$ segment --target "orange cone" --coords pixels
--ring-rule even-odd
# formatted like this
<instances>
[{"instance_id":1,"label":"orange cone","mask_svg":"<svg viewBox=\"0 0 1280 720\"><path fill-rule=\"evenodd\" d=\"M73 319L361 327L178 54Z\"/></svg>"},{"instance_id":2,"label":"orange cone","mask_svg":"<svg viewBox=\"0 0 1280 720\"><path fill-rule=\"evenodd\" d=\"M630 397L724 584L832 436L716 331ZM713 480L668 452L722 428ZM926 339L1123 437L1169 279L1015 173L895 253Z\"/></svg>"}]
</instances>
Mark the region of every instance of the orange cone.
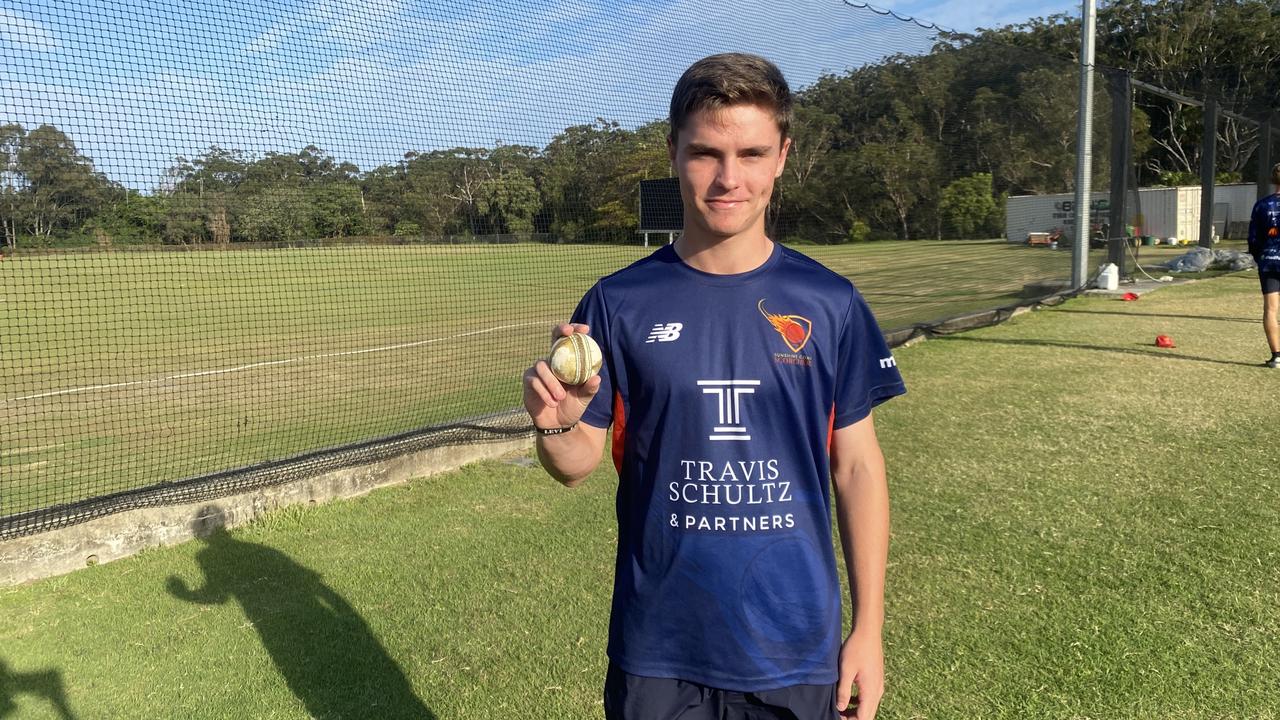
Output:
<instances>
[{"instance_id":1,"label":"orange cone","mask_svg":"<svg viewBox=\"0 0 1280 720\"><path fill-rule=\"evenodd\" d=\"M1176 346L1173 339L1169 336L1161 334L1156 337L1155 346L1162 348L1175 348Z\"/></svg>"}]
</instances>

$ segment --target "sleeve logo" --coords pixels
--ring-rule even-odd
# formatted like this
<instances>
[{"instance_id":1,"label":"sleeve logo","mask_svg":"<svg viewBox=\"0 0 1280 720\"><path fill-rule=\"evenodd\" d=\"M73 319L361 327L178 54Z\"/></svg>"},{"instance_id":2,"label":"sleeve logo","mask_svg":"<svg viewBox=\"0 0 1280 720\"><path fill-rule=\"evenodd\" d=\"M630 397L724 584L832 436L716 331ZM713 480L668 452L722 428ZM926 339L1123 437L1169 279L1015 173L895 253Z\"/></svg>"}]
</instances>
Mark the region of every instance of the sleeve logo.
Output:
<instances>
[{"instance_id":1,"label":"sleeve logo","mask_svg":"<svg viewBox=\"0 0 1280 720\"><path fill-rule=\"evenodd\" d=\"M768 313L763 306L763 297L758 304L758 309L780 335L787 346L794 353L799 353L805 346L811 337L812 329L812 322L808 319L798 315L781 315Z\"/></svg>"}]
</instances>

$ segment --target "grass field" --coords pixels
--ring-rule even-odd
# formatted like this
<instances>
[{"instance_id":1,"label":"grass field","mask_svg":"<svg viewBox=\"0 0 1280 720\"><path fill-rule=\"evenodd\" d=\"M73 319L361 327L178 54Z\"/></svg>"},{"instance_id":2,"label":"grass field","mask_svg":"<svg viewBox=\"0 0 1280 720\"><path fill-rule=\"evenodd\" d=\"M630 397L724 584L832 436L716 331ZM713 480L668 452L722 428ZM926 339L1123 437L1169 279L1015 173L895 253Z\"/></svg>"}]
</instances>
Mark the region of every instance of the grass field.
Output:
<instances>
[{"instance_id":1,"label":"grass field","mask_svg":"<svg viewBox=\"0 0 1280 720\"><path fill-rule=\"evenodd\" d=\"M536 245L454 245L178 252L145 251L19 255L0 265L0 339L6 366L0 377L0 425L10 439L0 451L0 516L203 474L515 407L520 373L545 348L548 325L566 317L593 280L644 255L643 247ZM859 285L886 329L1015 301L1027 283L1069 276L1070 253L987 242L924 242L801 247ZM1157 258L1182 250L1143 248L1144 257Z\"/></svg>"},{"instance_id":2,"label":"grass field","mask_svg":"<svg viewBox=\"0 0 1280 720\"><path fill-rule=\"evenodd\" d=\"M888 684L881 720L974 718L1256 720L1275 719L1280 659L1280 505L1275 501L1275 445L1269 442L1280 374L1256 366L1264 358L1255 280L1248 273L1159 290L1134 304L1084 297L992 327L900 349L896 355L911 392L876 412L894 503L886 633ZM50 699L60 690L75 718L279 718L597 718L614 547L613 474L607 463L578 491L561 489L522 455L328 505L280 512L243 529L0 593L0 715L25 720L59 717ZM1176 338L1173 351L1152 346L1159 332Z\"/></svg>"}]
</instances>

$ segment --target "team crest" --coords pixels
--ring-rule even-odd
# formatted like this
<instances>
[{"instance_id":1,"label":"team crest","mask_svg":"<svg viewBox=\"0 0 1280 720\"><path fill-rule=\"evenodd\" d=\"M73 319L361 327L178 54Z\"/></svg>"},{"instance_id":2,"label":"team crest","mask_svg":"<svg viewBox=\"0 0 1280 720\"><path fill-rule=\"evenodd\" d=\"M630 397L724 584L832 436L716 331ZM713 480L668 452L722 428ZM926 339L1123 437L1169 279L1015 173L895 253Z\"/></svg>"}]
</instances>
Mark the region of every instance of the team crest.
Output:
<instances>
[{"instance_id":1,"label":"team crest","mask_svg":"<svg viewBox=\"0 0 1280 720\"><path fill-rule=\"evenodd\" d=\"M767 312L763 306L763 297L758 304L758 308L763 316L769 321L793 353L799 353L805 346L810 338L812 330L812 324L809 319L796 315L778 315Z\"/></svg>"}]
</instances>

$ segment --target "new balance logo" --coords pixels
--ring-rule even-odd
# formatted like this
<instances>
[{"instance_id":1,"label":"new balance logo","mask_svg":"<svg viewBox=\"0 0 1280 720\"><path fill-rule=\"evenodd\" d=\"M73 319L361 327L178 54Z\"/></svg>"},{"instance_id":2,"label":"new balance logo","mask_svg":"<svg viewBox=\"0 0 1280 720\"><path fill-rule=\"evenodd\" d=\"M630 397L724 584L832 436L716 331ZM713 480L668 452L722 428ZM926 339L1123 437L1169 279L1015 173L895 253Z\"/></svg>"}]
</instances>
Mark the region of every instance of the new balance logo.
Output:
<instances>
[{"instance_id":1,"label":"new balance logo","mask_svg":"<svg viewBox=\"0 0 1280 720\"><path fill-rule=\"evenodd\" d=\"M672 342L679 338L684 324L677 322L664 324L662 323L655 324L648 337L645 343L662 342Z\"/></svg>"},{"instance_id":2,"label":"new balance logo","mask_svg":"<svg viewBox=\"0 0 1280 720\"><path fill-rule=\"evenodd\" d=\"M896 359L892 356L887 357L879 359L879 367L883 369L897 366Z\"/></svg>"}]
</instances>

